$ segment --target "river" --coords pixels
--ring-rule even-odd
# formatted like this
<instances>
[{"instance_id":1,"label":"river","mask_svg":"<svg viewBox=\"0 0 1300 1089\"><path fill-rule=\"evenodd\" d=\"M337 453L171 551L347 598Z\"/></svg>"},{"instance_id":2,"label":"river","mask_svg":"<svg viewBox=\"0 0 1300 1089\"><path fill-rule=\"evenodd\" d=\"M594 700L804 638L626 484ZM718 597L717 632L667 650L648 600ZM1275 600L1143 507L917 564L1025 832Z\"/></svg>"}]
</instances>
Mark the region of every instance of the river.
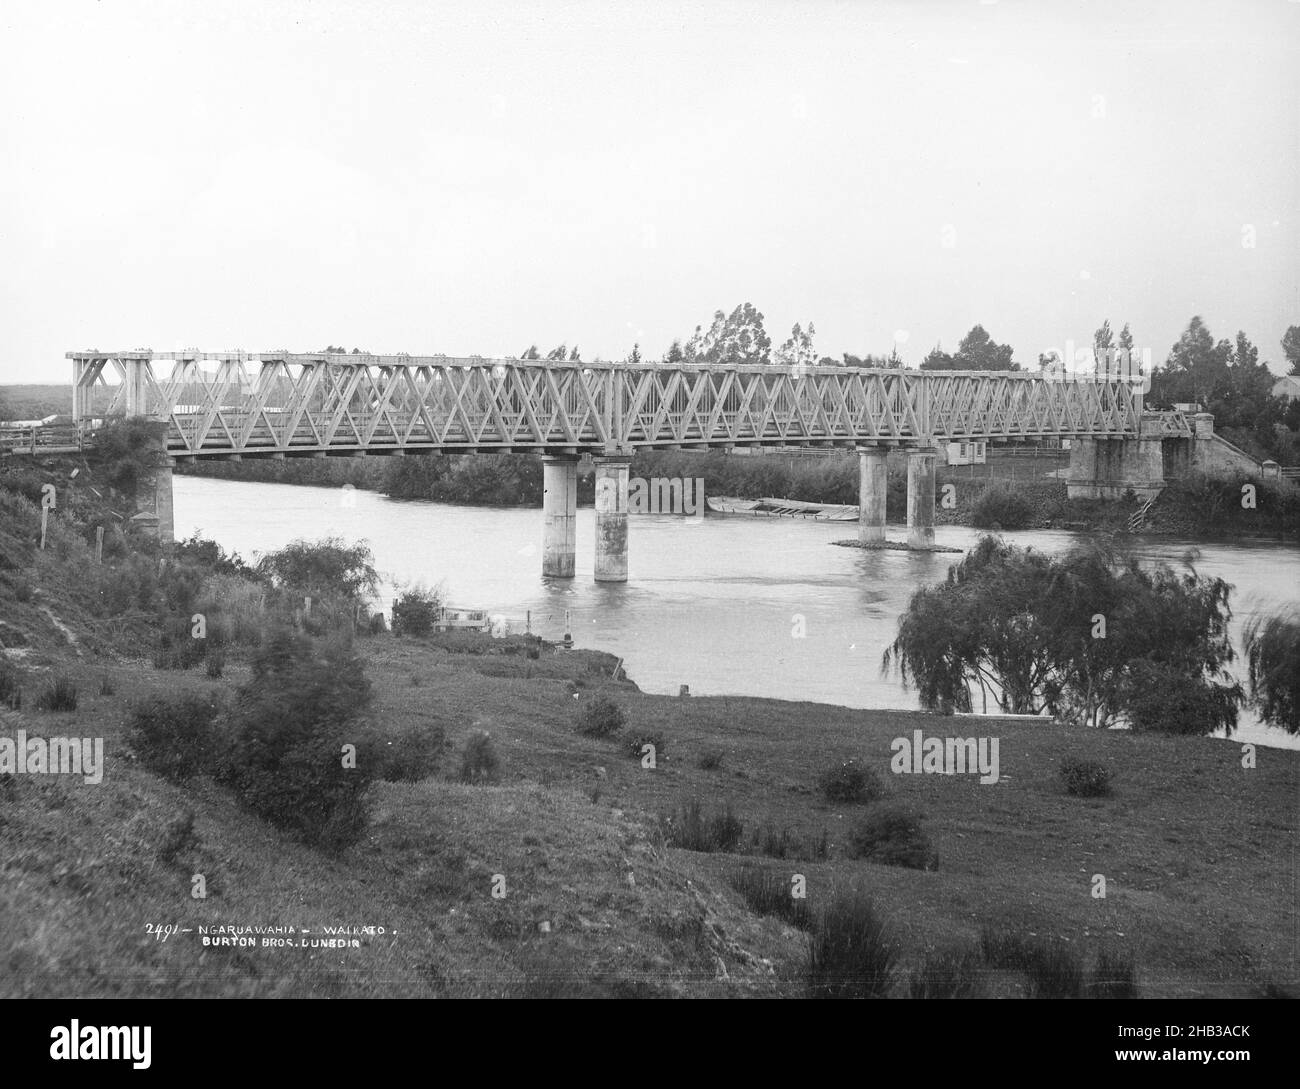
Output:
<instances>
[{"instance_id":1,"label":"river","mask_svg":"<svg viewBox=\"0 0 1300 1089\"><path fill-rule=\"evenodd\" d=\"M831 703L860 708L916 708L916 696L880 670L881 655L896 633L897 620L916 586L941 580L958 554L860 550L834 547L829 542L855 536L856 525L755 518L684 518L650 515L630 517L629 580L625 585L593 582L594 511L578 510L576 579L551 581L540 576L541 511L394 500L369 491L230 481L178 475L174 477L175 529L178 539L197 531L250 561L299 537L367 540L383 577L385 612L397 586L445 583L448 603L499 614L520 632L530 611L533 632L559 639L568 611L576 644L623 656L626 670L644 691L675 694L683 683L696 695L738 694ZM1252 615L1300 604L1300 550L1276 543L1201 544L1198 570L1233 584L1234 639ZM1261 725L1244 711L1235 739L1300 750L1300 739ZM1005 537L1053 554L1071 547L1078 535L1063 531L1022 531ZM1139 554L1176 563L1191 544L1163 539L1138 540ZM967 527L937 527L936 543L967 549L980 533ZM902 539L903 527L890 527L890 539Z\"/></svg>"}]
</instances>

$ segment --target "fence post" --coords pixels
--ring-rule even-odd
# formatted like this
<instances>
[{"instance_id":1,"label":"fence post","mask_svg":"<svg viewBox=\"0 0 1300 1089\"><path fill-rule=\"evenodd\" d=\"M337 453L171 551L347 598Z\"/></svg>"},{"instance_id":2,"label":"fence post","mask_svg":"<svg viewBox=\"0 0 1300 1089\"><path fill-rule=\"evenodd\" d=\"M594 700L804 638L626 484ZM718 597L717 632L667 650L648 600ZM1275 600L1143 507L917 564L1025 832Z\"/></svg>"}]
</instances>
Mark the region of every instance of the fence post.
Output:
<instances>
[{"instance_id":1,"label":"fence post","mask_svg":"<svg viewBox=\"0 0 1300 1089\"><path fill-rule=\"evenodd\" d=\"M96 563L102 566L102 557L104 533L104 526L96 526Z\"/></svg>"}]
</instances>

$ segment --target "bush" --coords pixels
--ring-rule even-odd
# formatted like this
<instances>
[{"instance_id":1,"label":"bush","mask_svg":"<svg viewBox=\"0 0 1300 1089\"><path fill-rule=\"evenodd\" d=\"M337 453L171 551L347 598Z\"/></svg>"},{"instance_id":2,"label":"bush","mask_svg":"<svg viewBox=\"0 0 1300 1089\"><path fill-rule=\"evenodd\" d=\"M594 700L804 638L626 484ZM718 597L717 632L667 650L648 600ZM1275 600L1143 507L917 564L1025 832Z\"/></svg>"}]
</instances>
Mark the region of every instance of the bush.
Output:
<instances>
[{"instance_id":1,"label":"bush","mask_svg":"<svg viewBox=\"0 0 1300 1089\"><path fill-rule=\"evenodd\" d=\"M584 736L599 738L609 737L616 733L625 725L626 717L622 707L606 696L598 695L582 705L577 716L577 731Z\"/></svg>"},{"instance_id":2,"label":"bush","mask_svg":"<svg viewBox=\"0 0 1300 1089\"><path fill-rule=\"evenodd\" d=\"M362 733L356 721L370 698L370 686L361 663L341 639L320 642L284 629L271 633L253 658L253 679L241 689L231 717L230 754L222 769L222 780L232 787L249 810L310 844L334 851L359 840L368 820L366 790L382 761L371 752L359 753L355 763L343 757Z\"/></svg>"},{"instance_id":3,"label":"bush","mask_svg":"<svg viewBox=\"0 0 1300 1089\"><path fill-rule=\"evenodd\" d=\"M1238 707L1242 694L1239 685L1220 685L1196 676L1189 676L1186 670L1175 664L1139 659L1129 663L1124 683L1126 709L1133 730L1188 736L1207 735L1223 727L1230 736L1235 727Z\"/></svg>"},{"instance_id":4,"label":"bush","mask_svg":"<svg viewBox=\"0 0 1300 1089\"><path fill-rule=\"evenodd\" d=\"M735 849L743 837L743 822L735 816L729 803L719 812L710 817L705 817L700 799L692 799L668 817L661 817L660 826L668 846L700 852L729 852Z\"/></svg>"},{"instance_id":5,"label":"bush","mask_svg":"<svg viewBox=\"0 0 1300 1089\"><path fill-rule=\"evenodd\" d=\"M812 924L812 918L807 899L793 897L794 884L784 875L774 873L754 865L741 865L731 875L731 884L742 896L749 907L758 914L775 916L800 929L809 930Z\"/></svg>"},{"instance_id":6,"label":"bush","mask_svg":"<svg viewBox=\"0 0 1300 1089\"><path fill-rule=\"evenodd\" d=\"M71 712L76 710L78 705L78 691L74 683L65 676L58 676L46 685L37 696L35 704L37 710L52 712Z\"/></svg>"},{"instance_id":7,"label":"bush","mask_svg":"<svg viewBox=\"0 0 1300 1089\"><path fill-rule=\"evenodd\" d=\"M1109 781L1111 774L1108 768L1097 762L1082 760L1072 757L1066 757L1060 763L1059 774L1069 794L1084 797L1099 797L1109 794Z\"/></svg>"},{"instance_id":8,"label":"bush","mask_svg":"<svg viewBox=\"0 0 1300 1089\"><path fill-rule=\"evenodd\" d=\"M878 800L885 794L884 785L874 769L859 765L856 761L850 760L825 770L819 778L818 788L827 800L835 803L864 804Z\"/></svg>"},{"instance_id":9,"label":"bush","mask_svg":"<svg viewBox=\"0 0 1300 1089\"><path fill-rule=\"evenodd\" d=\"M401 635L424 636L432 631L438 619L441 604L437 593L418 588L412 588L403 592L396 598L392 607L392 625L394 634Z\"/></svg>"},{"instance_id":10,"label":"bush","mask_svg":"<svg viewBox=\"0 0 1300 1089\"><path fill-rule=\"evenodd\" d=\"M866 813L850 832L850 843L853 856L881 864L926 870L937 869L938 856L922 827L920 817L901 805L887 802Z\"/></svg>"},{"instance_id":11,"label":"bush","mask_svg":"<svg viewBox=\"0 0 1300 1089\"><path fill-rule=\"evenodd\" d=\"M1084 983L1084 971L1080 954L1064 943L1039 937L1027 937L1012 931L997 931L986 928L981 935L981 948L985 961L990 967L1021 972L1027 977L1030 997L1041 998L1081 997Z\"/></svg>"},{"instance_id":12,"label":"bush","mask_svg":"<svg viewBox=\"0 0 1300 1089\"><path fill-rule=\"evenodd\" d=\"M723 763L724 755L720 750L711 750L702 754L697 762L697 767L702 770L711 771L719 769Z\"/></svg>"},{"instance_id":13,"label":"bush","mask_svg":"<svg viewBox=\"0 0 1300 1089\"><path fill-rule=\"evenodd\" d=\"M665 742L661 732L639 732L636 736L629 739L626 744L626 749L629 755L639 761L646 755L643 751L644 747L648 745L652 746L656 763L665 756Z\"/></svg>"},{"instance_id":14,"label":"bush","mask_svg":"<svg viewBox=\"0 0 1300 1089\"><path fill-rule=\"evenodd\" d=\"M490 736L486 731L476 731L468 738L462 757L460 778L463 783L491 783L498 781L500 769L500 761Z\"/></svg>"},{"instance_id":15,"label":"bush","mask_svg":"<svg viewBox=\"0 0 1300 1089\"><path fill-rule=\"evenodd\" d=\"M914 999L947 999L984 997L985 982L982 958L977 950L959 950L928 954L921 966L911 973L909 988L910 997Z\"/></svg>"},{"instance_id":16,"label":"bush","mask_svg":"<svg viewBox=\"0 0 1300 1089\"><path fill-rule=\"evenodd\" d=\"M795 853L795 840L788 828L777 829L773 822L767 821L762 826L755 828L751 834L749 846L750 853L762 855L773 858L783 858L792 857Z\"/></svg>"},{"instance_id":17,"label":"bush","mask_svg":"<svg viewBox=\"0 0 1300 1089\"><path fill-rule=\"evenodd\" d=\"M185 810L165 824L162 830L157 850L159 860L168 865L175 863L179 855L198 846L198 838L194 831L195 814L190 810Z\"/></svg>"},{"instance_id":18,"label":"bush","mask_svg":"<svg viewBox=\"0 0 1300 1089\"><path fill-rule=\"evenodd\" d=\"M22 705L22 685L23 675L21 670L2 656L0 656L0 704L13 710L20 710Z\"/></svg>"},{"instance_id":19,"label":"bush","mask_svg":"<svg viewBox=\"0 0 1300 1089\"><path fill-rule=\"evenodd\" d=\"M222 706L210 697L187 694L173 697L154 696L134 708L128 732L128 743L140 761L151 770L174 782L183 782L196 775L215 772L221 744L216 725Z\"/></svg>"},{"instance_id":20,"label":"bush","mask_svg":"<svg viewBox=\"0 0 1300 1089\"><path fill-rule=\"evenodd\" d=\"M372 738L370 744L376 763L375 776L387 782L417 782L428 778L436 772L447 744L442 727L416 726L400 731L386 731Z\"/></svg>"},{"instance_id":21,"label":"bush","mask_svg":"<svg viewBox=\"0 0 1300 1089\"><path fill-rule=\"evenodd\" d=\"M812 997L829 998L885 997L894 984L897 949L869 899L863 893L855 892L837 894L827 907L815 916L810 938L807 971L808 990Z\"/></svg>"},{"instance_id":22,"label":"bush","mask_svg":"<svg viewBox=\"0 0 1300 1089\"><path fill-rule=\"evenodd\" d=\"M1131 999L1137 997L1134 962L1131 954L1118 954L1103 950L1098 956L1087 986L1087 997L1098 998Z\"/></svg>"},{"instance_id":23,"label":"bush","mask_svg":"<svg viewBox=\"0 0 1300 1089\"><path fill-rule=\"evenodd\" d=\"M102 697L110 697L114 695L116 691L114 681L110 675L105 674L101 676L98 690L98 694Z\"/></svg>"},{"instance_id":24,"label":"bush","mask_svg":"<svg viewBox=\"0 0 1300 1089\"><path fill-rule=\"evenodd\" d=\"M376 613L370 616L368 623L369 635L375 635L384 634L387 630L385 619L383 613Z\"/></svg>"},{"instance_id":25,"label":"bush","mask_svg":"<svg viewBox=\"0 0 1300 1089\"><path fill-rule=\"evenodd\" d=\"M1033 508L1016 490L1005 484L988 486L973 504L971 518L973 526L980 528L1012 530L1028 527L1033 515Z\"/></svg>"}]
</instances>

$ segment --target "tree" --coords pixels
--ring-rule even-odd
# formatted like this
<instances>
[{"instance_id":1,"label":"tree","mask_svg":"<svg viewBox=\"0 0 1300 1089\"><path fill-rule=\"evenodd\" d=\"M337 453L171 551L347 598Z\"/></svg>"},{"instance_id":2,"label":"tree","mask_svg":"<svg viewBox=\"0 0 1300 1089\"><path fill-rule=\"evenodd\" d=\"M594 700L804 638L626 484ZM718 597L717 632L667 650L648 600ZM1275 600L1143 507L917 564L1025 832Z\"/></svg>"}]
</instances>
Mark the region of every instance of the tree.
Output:
<instances>
[{"instance_id":1,"label":"tree","mask_svg":"<svg viewBox=\"0 0 1300 1089\"><path fill-rule=\"evenodd\" d=\"M769 364L771 341L763 326L763 315L748 302L736 307L729 316L720 310L715 312L711 326L706 333L699 325L682 350L686 361L694 363L731 365L744 364Z\"/></svg>"},{"instance_id":2,"label":"tree","mask_svg":"<svg viewBox=\"0 0 1300 1089\"><path fill-rule=\"evenodd\" d=\"M1113 348L1113 335L1108 320L1104 320L1102 326L1098 328L1094 334L1094 355L1098 363L1098 369L1101 369L1101 361L1109 359Z\"/></svg>"},{"instance_id":3,"label":"tree","mask_svg":"<svg viewBox=\"0 0 1300 1089\"><path fill-rule=\"evenodd\" d=\"M1244 637L1251 701L1266 724L1282 728L1291 734L1300 733L1300 615L1257 617L1248 624Z\"/></svg>"},{"instance_id":4,"label":"tree","mask_svg":"<svg viewBox=\"0 0 1300 1089\"><path fill-rule=\"evenodd\" d=\"M573 362L580 362L581 358L578 346L576 344L569 350L568 361Z\"/></svg>"},{"instance_id":5,"label":"tree","mask_svg":"<svg viewBox=\"0 0 1300 1089\"><path fill-rule=\"evenodd\" d=\"M639 343L634 343L632 350L626 358L626 362L631 365L638 365L642 363L642 358L639 349Z\"/></svg>"},{"instance_id":6,"label":"tree","mask_svg":"<svg viewBox=\"0 0 1300 1089\"><path fill-rule=\"evenodd\" d=\"M664 363L668 365L679 365L687 361L680 339L674 339L667 352L664 357Z\"/></svg>"},{"instance_id":7,"label":"tree","mask_svg":"<svg viewBox=\"0 0 1300 1089\"><path fill-rule=\"evenodd\" d=\"M1192 402L1208 405L1227 379L1227 369L1232 356L1232 345L1226 340L1215 341L1200 316L1194 316L1186 329L1171 349L1164 366L1153 375L1151 394L1156 403L1168 405L1178 402Z\"/></svg>"},{"instance_id":8,"label":"tree","mask_svg":"<svg viewBox=\"0 0 1300 1089\"><path fill-rule=\"evenodd\" d=\"M817 357L813 342L815 329L811 322L805 332L797 322L792 328L790 337L773 353L772 362L780 366L793 367L808 367L816 364Z\"/></svg>"},{"instance_id":9,"label":"tree","mask_svg":"<svg viewBox=\"0 0 1300 1089\"><path fill-rule=\"evenodd\" d=\"M942 351L941 344L936 344L935 348L925 356L920 365L921 370L949 370L956 369L956 363L954 357Z\"/></svg>"},{"instance_id":10,"label":"tree","mask_svg":"<svg viewBox=\"0 0 1300 1089\"><path fill-rule=\"evenodd\" d=\"M1020 367L1013 360L1013 347L995 342L982 326L977 324L962 339L955 354L949 355L938 346L929 353L921 363L921 370L932 370L1018 371Z\"/></svg>"},{"instance_id":11,"label":"tree","mask_svg":"<svg viewBox=\"0 0 1300 1089\"><path fill-rule=\"evenodd\" d=\"M546 359L549 361L565 361L567 357L567 344L561 344L547 354Z\"/></svg>"},{"instance_id":12,"label":"tree","mask_svg":"<svg viewBox=\"0 0 1300 1089\"><path fill-rule=\"evenodd\" d=\"M295 592L317 598L337 595L355 603L375 594L379 584L379 577L373 565L373 553L363 541L349 547L339 538L333 537L314 542L298 538L282 549L263 555L254 568L259 576L270 578L276 585Z\"/></svg>"},{"instance_id":13,"label":"tree","mask_svg":"<svg viewBox=\"0 0 1300 1089\"><path fill-rule=\"evenodd\" d=\"M540 360L541 356L537 345L533 344L519 357L522 360L529 361Z\"/></svg>"},{"instance_id":14,"label":"tree","mask_svg":"<svg viewBox=\"0 0 1300 1089\"><path fill-rule=\"evenodd\" d=\"M1013 362L1013 348L1009 345L999 344L992 339L982 326L977 323L959 344L956 357L960 364L958 368L983 371L1018 370L1018 365Z\"/></svg>"},{"instance_id":15,"label":"tree","mask_svg":"<svg viewBox=\"0 0 1300 1089\"><path fill-rule=\"evenodd\" d=\"M1241 692L1225 673L1233 653L1227 633L1229 586L1222 580L1198 576L1188 557L1182 576L1163 564L1146 570L1133 558L1094 545L1057 559L986 536L949 574L945 583L916 590L899 624L899 633L881 661L886 672L897 665L906 683L916 684L922 707L972 710L972 691L1010 713L1040 713L1045 710L1075 722L1101 727L1120 723L1166 729L1165 722L1147 713L1141 679L1158 676L1165 692L1197 708L1196 732L1234 728Z\"/></svg>"},{"instance_id":16,"label":"tree","mask_svg":"<svg viewBox=\"0 0 1300 1089\"><path fill-rule=\"evenodd\" d=\"M1281 342L1286 360L1290 365L1289 375L1300 375L1300 326L1290 326L1284 335Z\"/></svg>"}]
</instances>

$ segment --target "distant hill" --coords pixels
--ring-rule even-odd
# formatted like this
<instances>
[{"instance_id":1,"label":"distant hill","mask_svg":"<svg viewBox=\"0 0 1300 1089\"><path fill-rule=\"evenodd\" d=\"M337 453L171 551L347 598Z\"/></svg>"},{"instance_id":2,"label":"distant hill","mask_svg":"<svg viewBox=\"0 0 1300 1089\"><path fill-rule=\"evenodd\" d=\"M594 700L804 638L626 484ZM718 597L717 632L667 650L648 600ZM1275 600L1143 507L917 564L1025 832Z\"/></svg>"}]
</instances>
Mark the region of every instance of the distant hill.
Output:
<instances>
[{"instance_id":1,"label":"distant hill","mask_svg":"<svg viewBox=\"0 0 1300 1089\"><path fill-rule=\"evenodd\" d=\"M72 383L60 384L22 384L0 385L0 420L41 419L52 414L70 415L72 408ZM94 409L101 411L106 409L112 393L106 388L96 390Z\"/></svg>"}]
</instances>

